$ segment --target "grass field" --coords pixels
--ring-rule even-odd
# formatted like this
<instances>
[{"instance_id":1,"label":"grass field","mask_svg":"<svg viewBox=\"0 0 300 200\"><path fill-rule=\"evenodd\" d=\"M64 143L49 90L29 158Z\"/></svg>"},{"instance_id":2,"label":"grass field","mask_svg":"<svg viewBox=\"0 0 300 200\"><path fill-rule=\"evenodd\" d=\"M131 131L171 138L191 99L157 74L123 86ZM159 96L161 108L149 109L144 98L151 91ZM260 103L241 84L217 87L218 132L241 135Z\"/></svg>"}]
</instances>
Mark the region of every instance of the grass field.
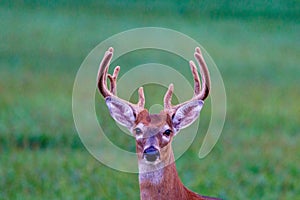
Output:
<instances>
[{"instance_id":1,"label":"grass field","mask_svg":"<svg viewBox=\"0 0 300 200\"><path fill-rule=\"evenodd\" d=\"M44 1L28 3L1 1L0 6L0 150L0 199L139 199L138 174L122 173L107 167L93 158L81 143L73 122L72 111L72 89L77 70L86 56L97 44L114 34L133 28L148 26L156 26L170 28L184 33L197 40L209 53L216 63L223 77L226 89L227 101L227 117L221 137L214 149L205 159L199 160L198 154L210 117L209 108L204 108L201 117L201 127L192 145L176 163L179 174L184 184L193 190L203 194L229 199L300 199L300 105L300 78L299 56L300 50L300 4L296 1L254 2L225 1L221 3L214 1L191 2L184 4L179 1L147 1L140 3L110 1L106 3L93 1L51 2ZM111 120L105 121L98 115L100 123L112 133L109 138L125 148L134 149L134 142L117 134L119 130ZM128 60L124 59L123 70L128 71L130 67L147 61L133 55ZM106 108L102 99L97 94L97 109L106 113ZM191 76L188 67L181 72L186 76ZM176 62L170 61L170 65L177 67Z\"/></svg>"}]
</instances>

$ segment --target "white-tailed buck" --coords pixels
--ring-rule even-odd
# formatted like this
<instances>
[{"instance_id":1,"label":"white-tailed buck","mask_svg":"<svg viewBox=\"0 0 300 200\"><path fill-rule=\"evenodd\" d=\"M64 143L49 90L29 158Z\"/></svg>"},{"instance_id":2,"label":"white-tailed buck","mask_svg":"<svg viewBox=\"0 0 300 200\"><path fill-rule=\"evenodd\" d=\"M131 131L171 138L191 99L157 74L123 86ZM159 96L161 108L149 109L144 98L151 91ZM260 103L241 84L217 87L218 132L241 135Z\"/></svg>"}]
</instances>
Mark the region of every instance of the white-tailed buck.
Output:
<instances>
[{"instance_id":1,"label":"white-tailed buck","mask_svg":"<svg viewBox=\"0 0 300 200\"><path fill-rule=\"evenodd\" d=\"M200 48L196 48L194 55L200 67L202 83L201 84L196 66L193 61L189 61L194 80L194 96L189 100L183 103L176 105L171 104L173 89L173 84L170 84L164 98L164 109L158 114L151 114L144 108L145 102L144 92L142 87L138 89L139 99L138 104L133 104L117 97L116 92L116 81L120 68L118 65L114 70L113 75L108 74L108 70L113 54L113 48L109 48L106 52L101 62L98 74L98 89L103 96L108 107L111 115L115 121L128 128L135 137L136 141L136 150L138 159L139 175L140 197L144 200L156 200L160 199L165 200L216 199L218 198L206 197L195 193L186 188L180 180L176 170L175 162L173 152L171 145L173 137L182 129L193 123L198 117L203 104L209 93L210 87L210 82L209 73L202 55ZM110 81L110 87L107 87L107 77Z\"/></svg>"}]
</instances>

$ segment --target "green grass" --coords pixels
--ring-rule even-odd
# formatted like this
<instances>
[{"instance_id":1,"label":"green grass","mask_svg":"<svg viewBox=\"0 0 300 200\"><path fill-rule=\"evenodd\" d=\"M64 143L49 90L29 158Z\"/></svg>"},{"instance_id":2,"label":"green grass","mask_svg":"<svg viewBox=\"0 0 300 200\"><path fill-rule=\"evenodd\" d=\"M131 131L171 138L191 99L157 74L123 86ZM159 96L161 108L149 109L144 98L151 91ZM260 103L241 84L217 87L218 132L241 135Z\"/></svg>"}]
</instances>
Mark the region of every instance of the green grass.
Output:
<instances>
[{"instance_id":1,"label":"green grass","mask_svg":"<svg viewBox=\"0 0 300 200\"><path fill-rule=\"evenodd\" d=\"M134 4L130 2L126 4L113 1L106 3L89 1L85 5L76 0L71 4L65 1L53 2L13 3L3 1L0 6L0 95L0 199L138 199L139 192L137 175L119 172L105 166L94 159L82 145L73 123L72 112L72 89L77 70L86 56L98 43L112 35L131 28L147 26L161 26L183 32L200 42L213 58L222 74L226 89L227 99L227 118L221 137L214 149L205 159L201 160L197 157L210 117L209 106L204 108L201 117L201 128L192 145L176 163L181 180L192 190L208 195L217 196L227 199L300 199L300 187L297 182L300 178L300 140L299 77L300 73L299 62L300 42L299 5L296 1L282 2L268 2L264 5L257 0L250 4L246 2L232 4L226 1L222 3L204 1L199 5L191 2L185 5L175 1L154 5L149 2ZM133 66L154 60L177 68L187 77L192 78L188 67L182 67L184 62L165 53L160 56L154 51L132 52L116 62L122 66L121 76ZM132 138L119 135L119 130L109 118L107 110L102 99L97 95L97 112L100 123L110 133L109 139L124 149L134 151L134 142ZM145 91L149 94L156 90L155 95L148 95L147 102L154 102L161 98L165 89L148 86Z\"/></svg>"},{"instance_id":2,"label":"green grass","mask_svg":"<svg viewBox=\"0 0 300 200\"><path fill-rule=\"evenodd\" d=\"M101 165L96 161L85 151L71 150L53 150L37 151L23 150L21 151L16 150L2 156L2 161L1 166L5 171L1 170L1 176L0 185L3 190L1 190L1 198L6 199L75 199L109 199L120 198L123 196L135 195L135 191L139 189L136 175L128 175L123 173L119 173ZM122 189L122 185L127 185L129 181L133 186Z\"/></svg>"}]
</instances>

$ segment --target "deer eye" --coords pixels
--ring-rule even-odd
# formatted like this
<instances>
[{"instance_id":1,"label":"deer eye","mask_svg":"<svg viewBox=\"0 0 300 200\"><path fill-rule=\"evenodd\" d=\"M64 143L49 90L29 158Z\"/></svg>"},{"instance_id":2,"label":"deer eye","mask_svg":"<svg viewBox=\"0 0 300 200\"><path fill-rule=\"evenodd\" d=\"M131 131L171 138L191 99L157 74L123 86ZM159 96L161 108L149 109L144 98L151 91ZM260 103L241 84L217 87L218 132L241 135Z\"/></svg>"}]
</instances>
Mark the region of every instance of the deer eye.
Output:
<instances>
[{"instance_id":1,"label":"deer eye","mask_svg":"<svg viewBox=\"0 0 300 200\"><path fill-rule=\"evenodd\" d=\"M173 132L169 129L167 129L163 134L163 135L167 136L171 136L169 135Z\"/></svg>"},{"instance_id":2,"label":"deer eye","mask_svg":"<svg viewBox=\"0 0 300 200\"><path fill-rule=\"evenodd\" d=\"M142 130L139 128L135 128L134 130L136 135L141 135L142 134Z\"/></svg>"}]
</instances>

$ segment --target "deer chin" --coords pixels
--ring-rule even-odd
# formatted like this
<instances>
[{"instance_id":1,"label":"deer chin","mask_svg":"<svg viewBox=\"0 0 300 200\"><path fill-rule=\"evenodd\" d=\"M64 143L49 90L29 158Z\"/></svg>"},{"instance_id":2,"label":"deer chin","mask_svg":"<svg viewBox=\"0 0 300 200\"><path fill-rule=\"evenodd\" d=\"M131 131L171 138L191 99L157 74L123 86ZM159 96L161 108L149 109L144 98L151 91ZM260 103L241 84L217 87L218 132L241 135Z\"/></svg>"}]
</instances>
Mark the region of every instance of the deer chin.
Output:
<instances>
[{"instance_id":1,"label":"deer chin","mask_svg":"<svg viewBox=\"0 0 300 200\"><path fill-rule=\"evenodd\" d=\"M154 172L160 170L162 170L165 166L164 162L160 159L158 159L152 162L150 162L145 159L141 159L140 161L139 159L139 163L138 165L139 169L139 173L141 174Z\"/></svg>"},{"instance_id":2,"label":"deer chin","mask_svg":"<svg viewBox=\"0 0 300 200\"><path fill-rule=\"evenodd\" d=\"M151 166L158 165L161 161L162 160L158 157L159 158L154 159L156 160L150 161L145 158L143 158L144 163L148 165L153 165Z\"/></svg>"}]
</instances>

